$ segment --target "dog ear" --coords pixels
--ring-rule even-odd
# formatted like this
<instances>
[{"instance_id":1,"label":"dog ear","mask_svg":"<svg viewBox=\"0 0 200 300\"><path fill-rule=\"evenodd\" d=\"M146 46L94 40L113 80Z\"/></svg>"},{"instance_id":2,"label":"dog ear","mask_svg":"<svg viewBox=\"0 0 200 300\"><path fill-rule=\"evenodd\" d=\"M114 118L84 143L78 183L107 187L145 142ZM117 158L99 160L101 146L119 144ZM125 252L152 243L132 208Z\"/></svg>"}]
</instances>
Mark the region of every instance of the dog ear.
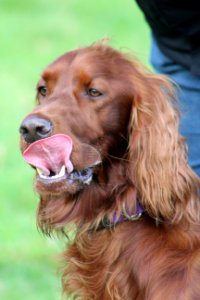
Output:
<instances>
[{"instance_id":1,"label":"dog ear","mask_svg":"<svg viewBox=\"0 0 200 300\"><path fill-rule=\"evenodd\" d=\"M174 86L166 77L159 75L154 75L137 68L134 72L137 72L137 76L133 75L133 79L134 97L132 111L129 127L129 145L130 175L136 187L139 194L139 200L150 215L156 218L168 219L177 222L186 214L189 219L197 219L197 213L195 209L195 196L197 189L195 183L197 179L187 163L187 157L184 139L178 134L179 126L179 113L175 107Z\"/></svg>"}]
</instances>

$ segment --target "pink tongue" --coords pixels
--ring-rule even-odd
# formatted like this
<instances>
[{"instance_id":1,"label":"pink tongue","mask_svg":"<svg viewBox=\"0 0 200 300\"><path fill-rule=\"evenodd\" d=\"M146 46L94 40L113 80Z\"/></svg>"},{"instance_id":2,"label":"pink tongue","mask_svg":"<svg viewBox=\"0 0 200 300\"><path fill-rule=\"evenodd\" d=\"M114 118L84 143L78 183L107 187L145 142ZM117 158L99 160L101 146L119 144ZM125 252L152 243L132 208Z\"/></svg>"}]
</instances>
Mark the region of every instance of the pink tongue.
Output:
<instances>
[{"instance_id":1,"label":"pink tongue","mask_svg":"<svg viewBox=\"0 0 200 300\"><path fill-rule=\"evenodd\" d=\"M23 156L26 162L33 166L42 170L45 175L49 175L51 170L57 175L60 171L62 166L65 165L69 172L74 169L70 160L70 156L72 151L72 141L70 137L66 135L62 134L57 134L48 138L42 139L37 141L33 143L24 151Z\"/></svg>"}]
</instances>

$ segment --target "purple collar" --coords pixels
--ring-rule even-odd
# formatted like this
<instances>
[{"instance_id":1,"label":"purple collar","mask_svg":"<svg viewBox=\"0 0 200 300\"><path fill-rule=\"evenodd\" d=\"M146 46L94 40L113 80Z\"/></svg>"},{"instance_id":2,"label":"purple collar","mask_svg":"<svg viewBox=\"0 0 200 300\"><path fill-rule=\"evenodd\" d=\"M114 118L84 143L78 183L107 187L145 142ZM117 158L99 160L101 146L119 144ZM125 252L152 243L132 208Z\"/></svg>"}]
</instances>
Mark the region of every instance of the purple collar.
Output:
<instances>
[{"instance_id":1,"label":"purple collar","mask_svg":"<svg viewBox=\"0 0 200 300\"><path fill-rule=\"evenodd\" d=\"M139 219L144 212L144 208L138 203L136 209L137 210L133 213L130 212L125 206L125 204L122 208L122 213L118 217L116 213L114 213L112 219L110 220L106 217L102 220L98 228L98 230L106 228L112 228L118 224L122 223L126 221L135 221Z\"/></svg>"}]
</instances>

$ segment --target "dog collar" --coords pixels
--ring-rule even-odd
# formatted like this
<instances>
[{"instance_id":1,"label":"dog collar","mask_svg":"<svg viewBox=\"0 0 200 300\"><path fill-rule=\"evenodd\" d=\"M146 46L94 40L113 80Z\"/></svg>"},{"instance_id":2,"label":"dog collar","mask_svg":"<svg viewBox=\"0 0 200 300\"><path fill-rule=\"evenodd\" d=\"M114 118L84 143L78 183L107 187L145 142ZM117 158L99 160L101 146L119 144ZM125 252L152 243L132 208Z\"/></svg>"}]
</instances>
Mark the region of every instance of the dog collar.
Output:
<instances>
[{"instance_id":1,"label":"dog collar","mask_svg":"<svg viewBox=\"0 0 200 300\"><path fill-rule=\"evenodd\" d=\"M125 222L126 221L135 221L139 219L142 215L144 213L144 209L138 202L136 209L137 210L133 212L135 213L131 213L125 206L124 204L122 207L122 213L118 216L115 212L111 220L106 217L103 218L98 227L97 230L104 229L110 229L121 223Z\"/></svg>"}]
</instances>

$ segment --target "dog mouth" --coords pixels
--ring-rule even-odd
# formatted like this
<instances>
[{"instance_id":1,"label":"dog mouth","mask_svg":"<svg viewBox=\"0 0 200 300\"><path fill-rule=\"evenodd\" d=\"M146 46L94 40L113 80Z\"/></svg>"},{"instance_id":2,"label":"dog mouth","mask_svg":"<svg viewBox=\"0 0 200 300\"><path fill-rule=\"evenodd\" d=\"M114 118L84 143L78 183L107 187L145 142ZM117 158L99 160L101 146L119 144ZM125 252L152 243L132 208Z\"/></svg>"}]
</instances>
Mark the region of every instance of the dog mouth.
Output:
<instances>
[{"instance_id":1,"label":"dog mouth","mask_svg":"<svg viewBox=\"0 0 200 300\"><path fill-rule=\"evenodd\" d=\"M29 145L27 149L24 151L23 156L27 163L36 169L37 174L36 179L37 182L36 187L38 191L48 191L58 193L61 191L69 191L80 188L80 185L88 185L92 181L94 168L97 165L101 162L100 154L94 147L86 144L74 145L72 139L68 135L62 134L57 134L47 138L38 140Z\"/></svg>"},{"instance_id":2,"label":"dog mouth","mask_svg":"<svg viewBox=\"0 0 200 300\"><path fill-rule=\"evenodd\" d=\"M69 172L65 165L64 164L61 168L60 172L57 174L50 170L49 175L45 175L41 169L37 168L36 169L38 177L38 181L39 180L45 184L46 183L47 184L59 182L64 180L68 182L69 184L73 184L76 180L77 181L84 184L90 184L91 180L92 182L93 174L93 168L91 167L85 169L80 171L74 170L69 173Z\"/></svg>"}]
</instances>

